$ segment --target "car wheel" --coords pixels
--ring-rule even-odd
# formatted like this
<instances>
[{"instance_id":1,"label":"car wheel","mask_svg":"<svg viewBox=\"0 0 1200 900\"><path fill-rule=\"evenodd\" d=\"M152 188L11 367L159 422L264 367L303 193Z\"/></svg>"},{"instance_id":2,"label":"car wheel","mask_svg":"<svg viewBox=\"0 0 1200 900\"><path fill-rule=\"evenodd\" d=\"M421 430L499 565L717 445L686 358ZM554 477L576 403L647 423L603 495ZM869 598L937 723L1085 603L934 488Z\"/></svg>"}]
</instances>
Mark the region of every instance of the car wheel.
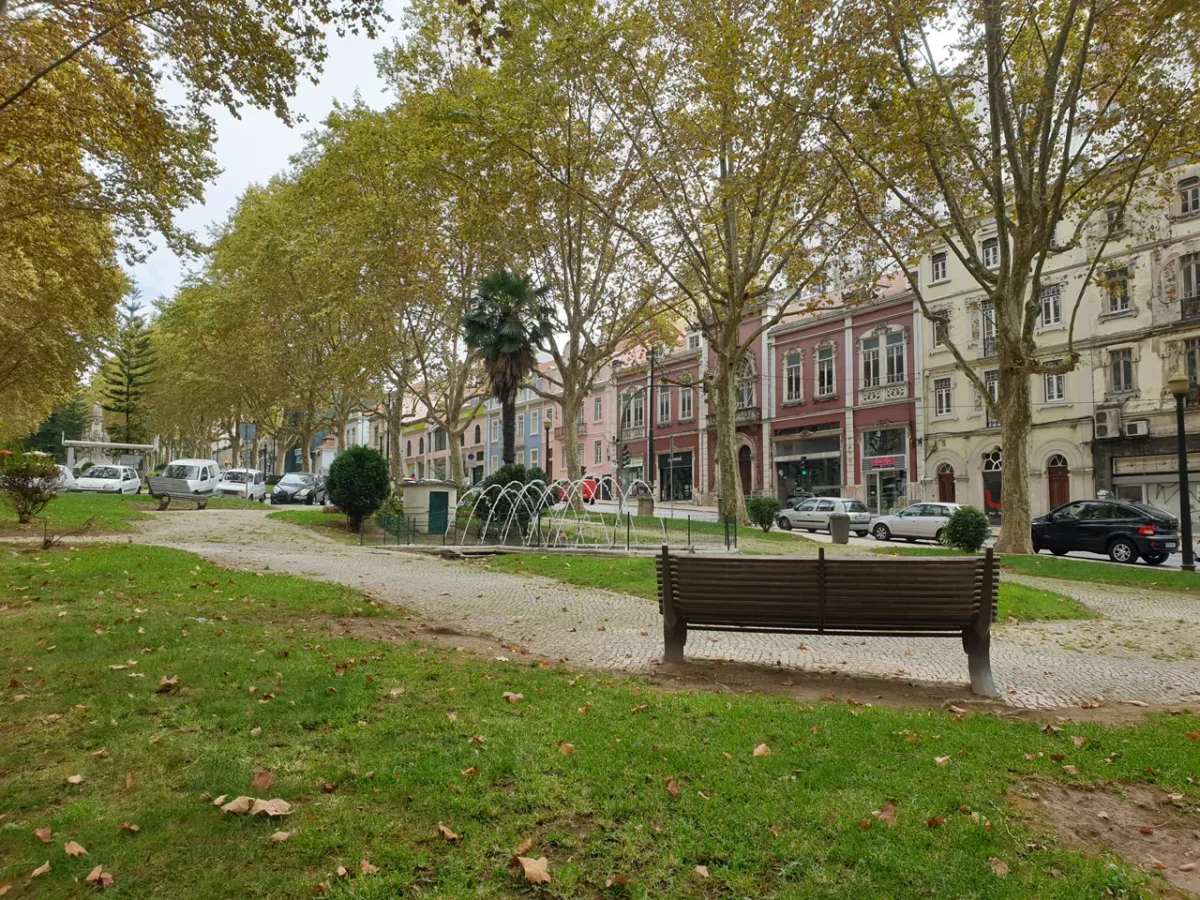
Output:
<instances>
[{"instance_id":1,"label":"car wheel","mask_svg":"<svg viewBox=\"0 0 1200 900\"><path fill-rule=\"evenodd\" d=\"M938 529L935 535L935 542L939 544L943 544L944 529Z\"/></svg>"},{"instance_id":2,"label":"car wheel","mask_svg":"<svg viewBox=\"0 0 1200 900\"><path fill-rule=\"evenodd\" d=\"M807 528L806 530L810 533L816 533L817 529L815 528Z\"/></svg>"},{"instance_id":3,"label":"car wheel","mask_svg":"<svg viewBox=\"0 0 1200 900\"><path fill-rule=\"evenodd\" d=\"M1063 549L1052 549L1051 551L1053 555L1058 556L1065 556L1068 551Z\"/></svg>"},{"instance_id":4,"label":"car wheel","mask_svg":"<svg viewBox=\"0 0 1200 900\"><path fill-rule=\"evenodd\" d=\"M868 535L869 531L855 531L855 535L860 538L864 538Z\"/></svg>"},{"instance_id":5,"label":"car wheel","mask_svg":"<svg viewBox=\"0 0 1200 900\"><path fill-rule=\"evenodd\" d=\"M1136 562L1138 555L1136 547L1127 538L1117 538L1109 547L1108 552L1110 557L1114 562L1123 563L1131 563Z\"/></svg>"},{"instance_id":6,"label":"car wheel","mask_svg":"<svg viewBox=\"0 0 1200 900\"><path fill-rule=\"evenodd\" d=\"M884 523L879 523L874 528L873 533L876 540L881 541L891 541L891 535L890 530Z\"/></svg>"},{"instance_id":7,"label":"car wheel","mask_svg":"<svg viewBox=\"0 0 1200 900\"><path fill-rule=\"evenodd\" d=\"M306 499L305 504L309 506L313 506L313 499L310 495L310 497Z\"/></svg>"},{"instance_id":8,"label":"car wheel","mask_svg":"<svg viewBox=\"0 0 1200 900\"><path fill-rule=\"evenodd\" d=\"M791 531L792 527L790 520L785 517L780 516L777 522L778 526L781 530L787 531Z\"/></svg>"},{"instance_id":9,"label":"car wheel","mask_svg":"<svg viewBox=\"0 0 1200 900\"><path fill-rule=\"evenodd\" d=\"M1160 565L1168 559L1168 554L1155 554L1151 555L1146 555L1144 558L1147 563L1155 566Z\"/></svg>"}]
</instances>

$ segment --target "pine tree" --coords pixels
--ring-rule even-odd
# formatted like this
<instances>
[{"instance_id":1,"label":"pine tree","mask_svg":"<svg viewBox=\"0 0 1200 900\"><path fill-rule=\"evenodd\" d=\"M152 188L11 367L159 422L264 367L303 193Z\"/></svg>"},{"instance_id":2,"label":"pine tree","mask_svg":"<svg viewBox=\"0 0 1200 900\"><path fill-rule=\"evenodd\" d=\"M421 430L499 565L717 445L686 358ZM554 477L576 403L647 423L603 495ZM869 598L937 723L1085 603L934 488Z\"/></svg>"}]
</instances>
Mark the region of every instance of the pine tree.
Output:
<instances>
[{"instance_id":1,"label":"pine tree","mask_svg":"<svg viewBox=\"0 0 1200 900\"><path fill-rule=\"evenodd\" d=\"M146 417L145 398L154 367L154 359L149 328L139 313L140 292L135 290L121 308L117 334L112 346L112 354L101 369L101 403L102 409L120 415L120 421L108 430L113 441L124 443L144 443L147 439L144 422Z\"/></svg>"},{"instance_id":2,"label":"pine tree","mask_svg":"<svg viewBox=\"0 0 1200 900\"><path fill-rule=\"evenodd\" d=\"M68 403L56 408L42 424L37 431L26 438L23 443L26 450L38 450L54 456L57 462L66 462L66 454L61 440L81 440L87 424L88 408L81 395L76 394Z\"/></svg>"}]
</instances>

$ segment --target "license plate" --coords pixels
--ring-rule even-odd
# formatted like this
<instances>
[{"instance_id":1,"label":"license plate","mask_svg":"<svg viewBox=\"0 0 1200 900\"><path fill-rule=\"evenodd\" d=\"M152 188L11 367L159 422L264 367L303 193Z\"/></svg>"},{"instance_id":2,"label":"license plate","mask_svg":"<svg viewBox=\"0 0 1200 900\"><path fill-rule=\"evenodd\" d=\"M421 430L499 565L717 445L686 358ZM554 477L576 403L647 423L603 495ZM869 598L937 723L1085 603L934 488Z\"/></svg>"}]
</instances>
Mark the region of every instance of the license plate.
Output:
<instances>
[{"instance_id":1,"label":"license plate","mask_svg":"<svg viewBox=\"0 0 1200 900\"><path fill-rule=\"evenodd\" d=\"M1164 545L1165 549L1173 550L1176 549L1177 545L1175 542L1165 542Z\"/></svg>"}]
</instances>

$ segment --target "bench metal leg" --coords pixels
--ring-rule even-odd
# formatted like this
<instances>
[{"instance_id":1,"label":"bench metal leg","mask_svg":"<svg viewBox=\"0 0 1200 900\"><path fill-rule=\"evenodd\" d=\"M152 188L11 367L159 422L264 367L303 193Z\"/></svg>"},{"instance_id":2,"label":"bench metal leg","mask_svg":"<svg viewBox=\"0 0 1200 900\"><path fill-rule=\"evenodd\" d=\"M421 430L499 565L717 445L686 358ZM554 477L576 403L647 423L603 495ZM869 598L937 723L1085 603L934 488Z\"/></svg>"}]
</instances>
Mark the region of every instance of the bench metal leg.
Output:
<instances>
[{"instance_id":1,"label":"bench metal leg","mask_svg":"<svg viewBox=\"0 0 1200 900\"><path fill-rule=\"evenodd\" d=\"M963 630L963 646L968 658L968 663L972 692L985 697L994 698L998 696L991 669L990 656L990 631L985 631L981 636L974 627Z\"/></svg>"},{"instance_id":2,"label":"bench metal leg","mask_svg":"<svg viewBox=\"0 0 1200 900\"><path fill-rule=\"evenodd\" d=\"M168 495L163 495L158 498L159 502L158 511L165 511L168 507L171 499Z\"/></svg>"},{"instance_id":3,"label":"bench metal leg","mask_svg":"<svg viewBox=\"0 0 1200 900\"><path fill-rule=\"evenodd\" d=\"M684 649L687 637L687 623L677 618L673 626L665 616L664 619L664 662L671 663L684 663Z\"/></svg>"},{"instance_id":4,"label":"bench metal leg","mask_svg":"<svg viewBox=\"0 0 1200 900\"><path fill-rule=\"evenodd\" d=\"M200 511L206 509L208 500L197 501L197 507Z\"/></svg>"}]
</instances>

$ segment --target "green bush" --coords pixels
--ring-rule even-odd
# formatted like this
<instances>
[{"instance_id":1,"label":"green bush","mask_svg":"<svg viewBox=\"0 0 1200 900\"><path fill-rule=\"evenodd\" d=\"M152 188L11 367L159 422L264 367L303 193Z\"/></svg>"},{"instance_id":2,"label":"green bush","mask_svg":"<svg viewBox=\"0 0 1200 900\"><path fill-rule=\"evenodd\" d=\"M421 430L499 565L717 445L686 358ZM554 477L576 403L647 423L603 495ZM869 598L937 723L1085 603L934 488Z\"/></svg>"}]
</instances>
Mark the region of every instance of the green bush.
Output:
<instances>
[{"instance_id":1,"label":"green bush","mask_svg":"<svg viewBox=\"0 0 1200 900\"><path fill-rule=\"evenodd\" d=\"M977 552L991 536L991 525L986 515L976 507L964 506L957 509L951 516L944 527L942 538L946 545L965 552Z\"/></svg>"},{"instance_id":2,"label":"green bush","mask_svg":"<svg viewBox=\"0 0 1200 900\"><path fill-rule=\"evenodd\" d=\"M374 516L377 520L402 518L404 514L403 498L401 492L392 492L380 507L375 511Z\"/></svg>"},{"instance_id":3,"label":"green bush","mask_svg":"<svg viewBox=\"0 0 1200 900\"><path fill-rule=\"evenodd\" d=\"M500 496L504 488L515 483L524 486L536 481L549 485L549 476L538 467L526 467L520 464L510 464L502 467L479 483L480 497L474 516L481 526L490 520L490 530L498 537L512 515L524 537L540 511L550 507L558 498L553 490L547 497L541 485L530 489L519 504L513 504L520 488L515 488L504 496Z\"/></svg>"},{"instance_id":4,"label":"green bush","mask_svg":"<svg viewBox=\"0 0 1200 900\"><path fill-rule=\"evenodd\" d=\"M781 506L778 500L769 496L753 496L746 501L747 514L752 524L759 526L765 532L769 532L777 521Z\"/></svg>"},{"instance_id":5,"label":"green bush","mask_svg":"<svg viewBox=\"0 0 1200 900\"><path fill-rule=\"evenodd\" d=\"M387 462L383 455L369 447L357 446L340 453L330 466L326 482L329 500L347 515L349 530L358 532L364 519L381 507L388 498L390 491L390 483Z\"/></svg>"},{"instance_id":6,"label":"green bush","mask_svg":"<svg viewBox=\"0 0 1200 900\"><path fill-rule=\"evenodd\" d=\"M56 497L55 485L60 474L52 457L27 452L3 450L0 454L0 493L16 512L19 524L27 524Z\"/></svg>"}]
</instances>

